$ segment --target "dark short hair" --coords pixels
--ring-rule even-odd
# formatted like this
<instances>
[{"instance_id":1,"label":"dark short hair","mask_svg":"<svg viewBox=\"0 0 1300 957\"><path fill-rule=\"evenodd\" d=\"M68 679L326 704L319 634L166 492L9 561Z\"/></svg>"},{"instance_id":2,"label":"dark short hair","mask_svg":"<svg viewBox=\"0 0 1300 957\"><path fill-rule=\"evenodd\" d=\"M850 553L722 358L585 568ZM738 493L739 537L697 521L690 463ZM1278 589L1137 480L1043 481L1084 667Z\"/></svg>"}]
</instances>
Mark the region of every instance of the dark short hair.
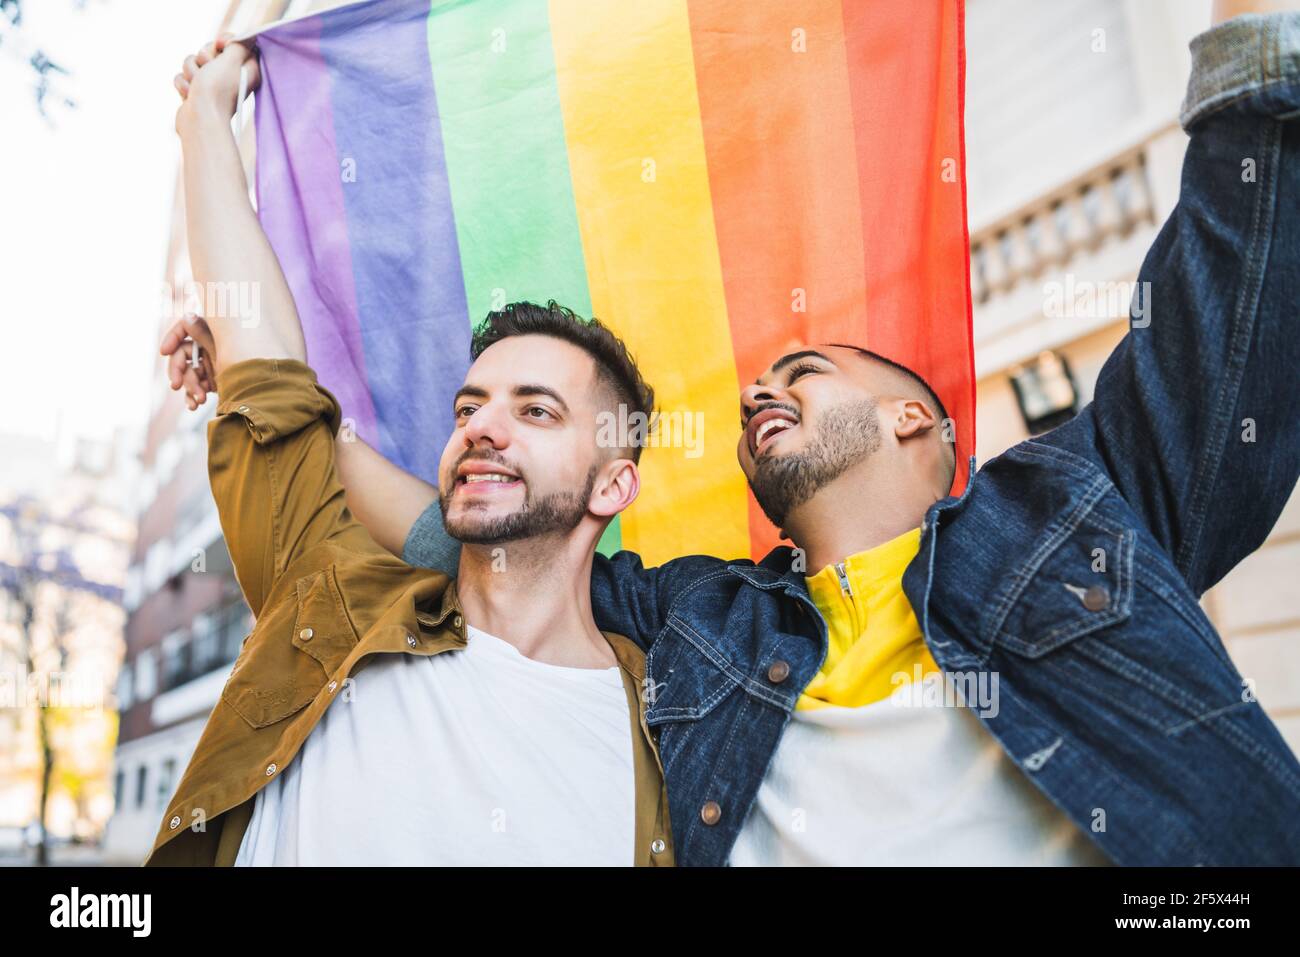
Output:
<instances>
[{"instance_id":1,"label":"dark short hair","mask_svg":"<svg viewBox=\"0 0 1300 957\"><path fill-rule=\"evenodd\" d=\"M514 302L490 313L475 327L471 342L471 359L476 359L490 346L506 338L523 335L545 335L570 343L587 353L595 363L597 383L610 391L615 406L624 405L629 413L640 412L648 423L653 419L654 392L644 379L622 340L596 318L587 319L550 299L544 306L530 301ZM633 461L639 461L642 445L634 444L630 449Z\"/></svg>"},{"instance_id":2,"label":"dark short hair","mask_svg":"<svg viewBox=\"0 0 1300 957\"><path fill-rule=\"evenodd\" d=\"M941 422L953 421L955 438L955 422L951 418L938 394L920 374L900 363L863 347L837 343L828 343L833 347L849 349L888 366L919 386L926 398L933 404ZM956 457L955 442L953 442L953 471L955 472ZM951 485L952 476L950 475L949 481Z\"/></svg>"}]
</instances>

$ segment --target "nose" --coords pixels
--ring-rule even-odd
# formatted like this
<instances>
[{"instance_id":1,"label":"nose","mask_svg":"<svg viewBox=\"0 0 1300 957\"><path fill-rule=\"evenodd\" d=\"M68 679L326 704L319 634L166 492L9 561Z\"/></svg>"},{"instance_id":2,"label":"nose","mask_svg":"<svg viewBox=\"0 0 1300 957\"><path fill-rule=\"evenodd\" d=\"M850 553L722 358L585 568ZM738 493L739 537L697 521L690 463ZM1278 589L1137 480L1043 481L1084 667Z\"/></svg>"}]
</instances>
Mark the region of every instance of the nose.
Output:
<instances>
[{"instance_id":1,"label":"nose","mask_svg":"<svg viewBox=\"0 0 1300 957\"><path fill-rule=\"evenodd\" d=\"M499 450L506 448L510 443L510 438L508 417L504 409L491 402L485 402L470 415L466 423L463 435L467 446L473 447L483 445Z\"/></svg>"},{"instance_id":2,"label":"nose","mask_svg":"<svg viewBox=\"0 0 1300 957\"><path fill-rule=\"evenodd\" d=\"M789 401L785 391L779 387L761 385L756 383L746 386L741 393L741 405L743 418L748 420L761 405L775 401Z\"/></svg>"}]
</instances>

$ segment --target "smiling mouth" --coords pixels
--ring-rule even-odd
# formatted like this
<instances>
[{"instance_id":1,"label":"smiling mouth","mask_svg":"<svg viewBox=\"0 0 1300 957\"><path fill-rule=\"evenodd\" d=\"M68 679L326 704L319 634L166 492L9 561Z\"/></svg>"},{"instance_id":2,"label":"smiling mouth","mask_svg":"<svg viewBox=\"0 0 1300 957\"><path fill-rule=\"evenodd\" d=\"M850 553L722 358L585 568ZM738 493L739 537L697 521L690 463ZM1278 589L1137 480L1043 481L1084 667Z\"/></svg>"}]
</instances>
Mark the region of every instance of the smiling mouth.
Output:
<instances>
[{"instance_id":1,"label":"smiling mouth","mask_svg":"<svg viewBox=\"0 0 1300 957\"><path fill-rule=\"evenodd\" d=\"M458 489L463 489L476 494L481 493L492 493L522 485L522 480L517 476L504 473L481 472L472 472L457 476L455 484Z\"/></svg>"},{"instance_id":2,"label":"smiling mouth","mask_svg":"<svg viewBox=\"0 0 1300 957\"><path fill-rule=\"evenodd\" d=\"M798 423L795 418L777 414L773 414L766 417L752 431L753 438L751 448L752 454L756 457L780 435L796 427Z\"/></svg>"}]
</instances>

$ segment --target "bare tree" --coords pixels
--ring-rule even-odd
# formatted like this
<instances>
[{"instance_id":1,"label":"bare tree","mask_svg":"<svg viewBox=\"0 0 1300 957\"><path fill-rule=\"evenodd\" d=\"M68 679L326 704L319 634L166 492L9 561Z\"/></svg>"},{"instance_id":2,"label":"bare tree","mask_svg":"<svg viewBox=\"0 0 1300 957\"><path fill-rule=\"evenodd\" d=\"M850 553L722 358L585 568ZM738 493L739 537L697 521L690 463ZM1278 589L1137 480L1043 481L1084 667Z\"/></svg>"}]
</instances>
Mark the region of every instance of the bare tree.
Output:
<instances>
[{"instance_id":1,"label":"bare tree","mask_svg":"<svg viewBox=\"0 0 1300 957\"><path fill-rule=\"evenodd\" d=\"M0 55L24 64L31 72L31 86L37 110L47 122L53 123L52 108L76 109L76 103L63 88L62 80L70 76L70 71L52 58L43 47L35 44L29 35L23 16L23 0L0 0ZM84 9L88 0L70 0L76 9Z\"/></svg>"},{"instance_id":2,"label":"bare tree","mask_svg":"<svg viewBox=\"0 0 1300 957\"><path fill-rule=\"evenodd\" d=\"M68 673L69 655L68 639L75 626L74 599L86 593L120 604L121 588L86 579L64 551L42 549L42 530L55 527L82 531L76 514L62 518L51 517L32 499L21 499L0 508L0 517L9 519L18 551L15 565L0 562L0 585L9 592L18 611L19 639L18 657L27 676L38 675L37 732L41 758L41 773L37 820L39 831L35 864L47 867L50 855L46 820L56 756L51 735L52 713L60 704L53 696L51 682ZM49 634L48 647L39 647L35 637L38 624Z\"/></svg>"}]
</instances>

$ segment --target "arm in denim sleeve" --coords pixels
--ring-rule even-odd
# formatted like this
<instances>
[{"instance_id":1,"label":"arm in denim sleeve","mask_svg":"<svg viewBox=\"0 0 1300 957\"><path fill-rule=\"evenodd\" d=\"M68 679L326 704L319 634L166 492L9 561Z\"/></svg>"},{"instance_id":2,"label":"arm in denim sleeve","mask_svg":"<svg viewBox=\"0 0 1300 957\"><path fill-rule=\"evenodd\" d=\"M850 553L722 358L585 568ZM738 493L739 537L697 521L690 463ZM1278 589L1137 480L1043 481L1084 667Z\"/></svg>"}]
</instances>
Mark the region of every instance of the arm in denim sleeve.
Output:
<instances>
[{"instance_id":1,"label":"arm in denim sleeve","mask_svg":"<svg viewBox=\"0 0 1300 957\"><path fill-rule=\"evenodd\" d=\"M668 606L687 577L681 573L688 562L702 560L697 557L673 560L660 566L645 568L638 554L628 551L620 551L608 557L598 553L594 556L591 579L592 610L597 626L602 630L624 635L648 651L662 629L666 619Z\"/></svg>"},{"instance_id":2,"label":"arm in denim sleeve","mask_svg":"<svg viewBox=\"0 0 1300 957\"><path fill-rule=\"evenodd\" d=\"M460 549L460 543L449 535L444 528L440 503L435 500L418 516L408 532L403 548L402 557L405 562L411 565L430 568L442 572L453 578L457 577Z\"/></svg>"},{"instance_id":3,"label":"arm in denim sleeve","mask_svg":"<svg viewBox=\"0 0 1300 957\"><path fill-rule=\"evenodd\" d=\"M1300 475L1300 321L1300 13L1240 16L1201 34L1192 40L1193 69L1180 120L1190 137L1183 165L1179 201L1154 242L1137 276L1141 308L1132 310L1129 332L1099 373L1093 403L1074 421L1041 440L1066 447L1091 445L1123 495L1142 516L1198 596L1265 540Z\"/></svg>"},{"instance_id":4,"label":"arm in denim sleeve","mask_svg":"<svg viewBox=\"0 0 1300 957\"><path fill-rule=\"evenodd\" d=\"M254 615L258 615L267 597L294 561L313 547L328 540L357 551L379 551L379 547L347 509L334 458L334 435L342 419L336 397L318 384L314 371L300 360L282 359L249 359L225 367L218 373L220 401L215 418L208 424L208 462L210 482L226 544L238 582Z\"/></svg>"},{"instance_id":5,"label":"arm in denim sleeve","mask_svg":"<svg viewBox=\"0 0 1300 957\"><path fill-rule=\"evenodd\" d=\"M671 595L671 582L676 563L670 562L660 567L644 569L638 554L622 551L609 558L597 552L593 559L591 588L593 615L598 628L626 636L646 650L663 626L665 596ZM403 549L403 558L408 564L431 568L455 577L458 567L460 544L445 531L438 502L433 502L417 519L411 528Z\"/></svg>"}]
</instances>

